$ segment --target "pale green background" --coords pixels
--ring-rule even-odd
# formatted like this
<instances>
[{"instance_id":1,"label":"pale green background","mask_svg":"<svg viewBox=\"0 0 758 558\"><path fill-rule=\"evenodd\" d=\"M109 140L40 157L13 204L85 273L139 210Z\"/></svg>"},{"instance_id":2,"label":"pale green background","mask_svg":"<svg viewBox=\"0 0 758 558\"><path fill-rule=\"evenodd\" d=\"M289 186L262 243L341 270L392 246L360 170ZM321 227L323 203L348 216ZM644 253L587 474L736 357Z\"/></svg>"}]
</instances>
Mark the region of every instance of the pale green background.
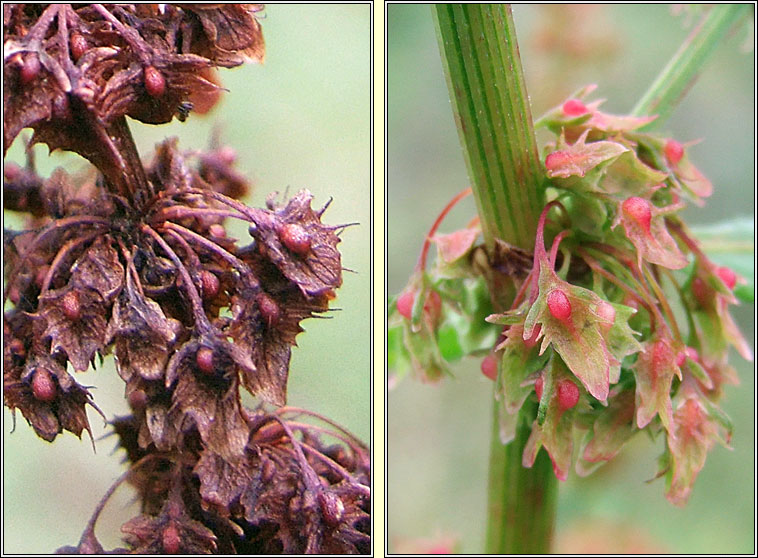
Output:
<instances>
[{"instance_id":1,"label":"pale green background","mask_svg":"<svg viewBox=\"0 0 758 558\"><path fill-rule=\"evenodd\" d=\"M370 436L370 77L370 5L272 5L267 5L262 23L267 47L266 63L220 71L224 86L230 90L214 112L203 118L191 116L187 122L154 127L136 123L132 127L141 153L146 156L162 138L178 134L181 148L205 148L213 125L220 124L223 141L239 152L239 169L254 181L251 205L262 206L269 191L308 188L314 193L316 208L335 198L323 217L326 224L360 223L343 231L340 247L346 272L329 318L303 321L305 331L297 339L299 347L293 350L289 387L289 404L314 410L341 423L368 443ZM120 452L112 455L113 437L98 442L95 456L86 435L82 442L67 432L51 444L37 438L18 412L14 434L8 409L3 409L3 551L10 553L50 553L63 544L76 544L95 505L114 479L122 472ZM82 383L96 385L95 400L108 416L126 413L122 383L111 366L78 375ZM121 489L103 514L97 532L107 549L120 544L118 527L138 512L129 489ZM66 160L57 156L49 160L42 146L38 165L46 173ZM104 434L103 421L92 411L88 412L96 439ZM237 238L247 237L246 226L238 226ZM10 159L19 161L19 145L15 145Z\"/></svg>"},{"instance_id":2,"label":"pale green background","mask_svg":"<svg viewBox=\"0 0 758 558\"><path fill-rule=\"evenodd\" d=\"M655 473L662 442L651 443L641 436L612 464L583 480L573 475L559 487L557 552L574 550L565 539L583 527L582 539L619 542L630 539L664 552L695 553L750 553L754 551L755 461L754 366L731 353L743 385L727 387L723 405L735 423L734 450L714 449L695 485L693 496L685 509L676 508L665 500L663 480L645 484ZM458 552L481 552L484 538L489 419L492 384L479 373L479 362L469 358L454 368L455 377L433 387L406 378L388 397L388 514L389 552L408 547L412 539L451 536L459 538ZM429 5L388 5L388 283L390 295L400 291L410 275L429 226L448 200L469 184L450 106ZM606 5L580 16L554 48L538 48L538 36L555 29L547 6L516 5L513 9L533 115L540 115L586 83L599 83L593 98L607 98L602 110L613 113L628 111L689 33L664 5ZM709 223L738 216L754 219L754 54L738 50L745 38L744 29L724 43L663 130L681 141L705 138L689 152L696 165L713 181L715 190L706 207L686 210L689 223ZM469 198L452 212L441 229L446 233L465 225L474 213L474 204ZM747 339L754 339L754 307L745 304L734 312ZM626 552L629 548L605 547L606 552ZM585 56L579 47L591 44Z\"/></svg>"}]
</instances>

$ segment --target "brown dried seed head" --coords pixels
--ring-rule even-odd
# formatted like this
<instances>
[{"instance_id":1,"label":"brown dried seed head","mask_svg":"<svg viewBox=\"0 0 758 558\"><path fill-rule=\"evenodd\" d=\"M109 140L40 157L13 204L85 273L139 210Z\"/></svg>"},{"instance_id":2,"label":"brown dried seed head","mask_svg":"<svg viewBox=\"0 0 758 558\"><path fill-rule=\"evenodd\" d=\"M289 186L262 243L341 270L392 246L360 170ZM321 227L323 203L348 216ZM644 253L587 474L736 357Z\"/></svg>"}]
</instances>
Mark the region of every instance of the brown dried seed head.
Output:
<instances>
[{"instance_id":1,"label":"brown dried seed head","mask_svg":"<svg viewBox=\"0 0 758 558\"><path fill-rule=\"evenodd\" d=\"M81 316L81 306L78 293L74 289L64 294L61 301L61 306L64 314L68 319L73 321L78 320Z\"/></svg>"},{"instance_id":2,"label":"brown dried seed head","mask_svg":"<svg viewBox=\"0 0 758 558\"><path fill-rule=\"evenodd\" d=\"M50 373L45 368L37 368L32 379L32 391L35 398L36 399L43 402L50 402L54 400L57 394L57 389L54 381Z\"/></svg>"},{"instance_id":3,"label":"brown dried seed head","mask_svg":"<svg viewBox=\"0 0 758 558\"><path fill-rule=\"evenodd\" d=\"M197 351L196 356L196 363L199 370L205 374L212 374L214 370L213 361L213 350L206 347L202 347Z\"/></svg>"},{"instance_id":4,"label":"brown dried seed head","mask_svg":"<svg viewBox=\"0 0 758 558\"><path fill-rule=\"evenodd\" d=\"M311 245L311 241L310 237L306 231L302 226L295 223L290 223L282 226L279 230L279 238L286 248L292 252L301 256L306 256L310 251Z\"/></svg>"}]
</instances>

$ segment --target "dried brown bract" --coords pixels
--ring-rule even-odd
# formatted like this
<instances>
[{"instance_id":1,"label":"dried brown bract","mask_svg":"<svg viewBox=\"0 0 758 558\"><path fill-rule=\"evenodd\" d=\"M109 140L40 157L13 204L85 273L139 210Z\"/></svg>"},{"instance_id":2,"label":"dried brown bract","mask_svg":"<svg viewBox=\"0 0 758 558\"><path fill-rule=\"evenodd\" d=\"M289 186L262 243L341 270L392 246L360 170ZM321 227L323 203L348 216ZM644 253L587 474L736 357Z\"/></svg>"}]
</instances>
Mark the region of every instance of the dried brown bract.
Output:
<instances>
[{"instance_id":1,"label":"dried brown bract","mask_svg":"<svg viewBox=\"0 0 758 558\"><path fill-rule=\"evenodd\" d=\"M111 422L131 468L124 478L137 488L143 512L122 527L129 553L368 553L370 549L369 450L352 436L327 421L328 428L298 421L307 411L246 409L240 401L240 386L269 405L285 405L290 356L302 320L325 313L343 279L338 234L343 227L322 223L325 208L312 209L312 195L304 190L279 203L271 196L266 208L250 208L240 201L249 185L235 168L235 152L214 144L209 153L181 152L173 138L162 142L148 164L137 153L125 116L153 125L187 117L195 102L207 109L222 91L212 69L264 59L264 43L256 4L4 4L4 152L24 127L34 130L30 142L76 152L90 161L96 170L73 176L58 168L48 179L37 174L32 156L24 168L8 164L4 173L5 208L26 213L28 229L5 234L5 296L13 305L4 315L4 402L12 411L19 410L41 438L52 442L62 431L91 432L85 406L95 406L91 393L73 378L112 352L133 414ZM104 552L93 533L100 505L77 547L64 547L60 552ZM250 237L242 243L226 236L227 219L246 221ZM337 446L322 446L321 434L336 438Z\"/></svg>"}]
</instances>

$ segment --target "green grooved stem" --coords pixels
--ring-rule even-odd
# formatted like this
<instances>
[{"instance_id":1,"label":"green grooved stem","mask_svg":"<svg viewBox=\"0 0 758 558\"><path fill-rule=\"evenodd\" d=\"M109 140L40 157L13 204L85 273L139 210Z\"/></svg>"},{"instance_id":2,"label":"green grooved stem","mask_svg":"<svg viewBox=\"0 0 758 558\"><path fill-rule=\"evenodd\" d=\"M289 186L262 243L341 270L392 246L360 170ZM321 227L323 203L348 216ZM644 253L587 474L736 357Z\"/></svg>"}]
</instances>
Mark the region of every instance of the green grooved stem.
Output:
<instances>
[{"instance_id":1,"label":"green grooved stem","mask_svg":"<svg viewBox=\"0 0 758 558\"><path fill-rule=\"evenodd\" d=\"M532 249L539 214L542 208L542 174L511 12L509 5L465 4L442 4L433 6L442 58L456 122L487 246L491 248L496 237L524 249Z\"/></svg>"},{"instance_id":2,"label":"green grooved stem","mask_svg":"<svg viewBox=\"0 0 758 558\"><path fill-rule=\"evenodd\" d=\"M496 401L494 406L488 490L489 494L488 511L489 518L486 535L485 552L489 554L546 554L550 552L554 528L558 480L554 474L549 456L545 450L541 448L531 469L525 469L522 465L523 449L530 435L533 418L536 414L536 405L526 401L520 417L515 439L506 446L499 439L498 410L500 403Z\"/></svg>"},{"instance_id":3,"label":"green grooved stem","mask_svg":"<svg viewBox=\"0 0 758 558\"><path fill-rule=\"evenodd\" d=\"M534 243L538 217L544 205L544 173L539 159L511 10L509 5L448 4L433 6L440 48L454 114L486 243L491 250L496 238L530 251ZM522 424L514 441L504 447L498 436L497 401L495 404L491 449L486 553L549 552L554 522L557 484L549 457L541 450L533 467L529 469L522 467L522 454L537 409L526 406L520 419ZM493 301L502 297L493 292Z\"/></svg>"},{"instance_id":4,"label":"green grooved stem","mask_svg":"<svg viewBox=\"0 0 758 558\"><path fill-rule=\"evenodd\" d=\"M692 85L703 68L705 63L730 28L742 17L746 16L752 8L752 4L723 4L713 6L700 23L696 26L677 52L657 77L634 108L632 114L636 116L658 115L657 119L640 130L650 130L662 124L670 115L673 110Z\"/></svg>"}]
</instances>

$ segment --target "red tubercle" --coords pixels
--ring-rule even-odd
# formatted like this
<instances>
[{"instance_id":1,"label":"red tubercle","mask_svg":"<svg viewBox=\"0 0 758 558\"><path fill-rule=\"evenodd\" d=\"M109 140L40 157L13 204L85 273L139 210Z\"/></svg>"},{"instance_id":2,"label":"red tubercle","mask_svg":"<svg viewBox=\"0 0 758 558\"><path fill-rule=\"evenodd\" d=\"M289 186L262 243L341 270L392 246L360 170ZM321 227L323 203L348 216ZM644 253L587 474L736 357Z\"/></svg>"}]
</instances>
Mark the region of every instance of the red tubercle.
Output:
<instances>
[{"instance_id":1,"label":"red tubercle","mask_svg":"<svg viewBox=\"0 0 758 558\"><path fill-rule=\"evenodd\" d=\"M9 181L15 181L20 179L22 175L22 170L20 166L12 162L4 163L3 171L5 179Z\"/></svg>"},{"instance_id":2,"label":"red tubercle","mask_svg":"<svg viewBox=\"0 0 758 558\"><path fill-rule=\"evenodd\" d=\"M664 339L659 339L654 344L652 348L652 355L650 371L653 376L657 377L667 368L672 364L676 364L677 359L668 343Z\"/></svg>"},{"instance_id":3,"label":"red tubercle","mask_svg":"<svg viewBox=\"0 0 758 558\"><path fill-rule=\"evenodd\" d=\"M219 224L212 224L209 228L209 233L211 237L219 239L226 238L226 231L223 225Z\"/></svg>"},{"instance_id":4,"label":"red tubercle","mask_svg":"<svg viewBox=\"0 0 758 558\"><path fill-rule=\"evenodd\" d=\"M34 282L37 287L41 289L44 284L45 279L50 268L51 267L46 264L41 266L36 270Z\"/></svg>"},{"instance_id":5,"label":"red tubercle","mask_svg":"<svg viewBox=\"0 0 758 558\"><path fill-rule=\"evenodd\" d=\"M50 373L46 369L39 367L34 373L32 381L32 391L34 398L39 401L48 403L53 401L56 397L57 393L57 387Z\"/></svg>"},{"instance_id":6,"label":"red tubercle","mask_svg":"<svg viewBox=\"0 0 758 558\"><path fill-rule=\"evenodd\" d=\"M687 357L694 361L699 361L699 354L697 350L693 347L689 346L687 346L685 350Z\"/></svg>"},{"instance_id":7,"label":"red tubercle","mask_svg":"<svg viewBox=\"0 0 758 558\"><path fill-rule=\"evenodd\" d=\"M214 354L212 349L207 347L201 347L196 354L196 363L198 370L207 375L213 374L214 369Z\"/></svg>"},{"instance_id":8,"label":"red tubercle","mask_svg":"<svg viewBox=\"0 0 758 558\"><path fill-rule=\"evenodd\" d=\"M81 306L78 293L72 289L64 294L61 300L61 306L64 316L72 321L78 320L81 316Z\"/></svg>"},{"instance_id":9,"label":"red tubercle","mask_svg":"<svg viewBox=\"0 0 758 558\"><path fill-rule=\"evenodd\" d=\"M69 41L70 45L70 50L72 57L75 62L88 50L89 44L87 40L84 36L77 32L73 32L70 37Z\"/></svg>"},{"instance_id":10,"label":"red tubercle","mask_svg":"<svg viewBox=\"0 0 758 558\"><path fill-rule=\"evenodd\" d=\"M720 267L716 270L719 277L730 290L733 290L736 285L737 281L737 276L735 272L730 268L726 267Z\"/></svg>"},{"instance_id":11,"label":"red tubercle","mask_svg":"<svg viewBox=\"0 0 758 558\"><path fill-rule=\"evenodd\" d=\"M587 113L588 109L582 101L578 99L568 99L562 106L562 110L565 116L578 116Z\"/></svg>"},{"instance_id":12,"label":"red tubercle","mask_svg":"<svg viewBox=\"0 0 758 558\"><path fill-rule=\"evenodd\" d=\"M688 346L681 351L677 354L676 360L676 364L679 368L684 364L687 358L697 362L699 361L699 353L694 347Z\"/></svg>"},{"instance_id":13,"label":"red tubercle","mask_svg":"<svg viewBox=\"0 0 758 558\"><path fill-rule=\"evenodd\" d=\"M261 292L256 295L256 301L258 304L259 309L264 320L270 328L278 323L281 316L281 311L279 306L274 299L264 292Z\"/></svg>"},{"instance_id":14,"label":"red tubercle","mask_svg":"<svg viewBox=\"0 0 758 558\"><path fill-rule=\"evenodd\" d=\"M423 309L424 312L434 325L436 324L441 314L441 307L442 303L440 295L435 290L430 290L427 294ZM416 298L416 293L412 290L407 290L398 297L396 304L398 313L406 319L410 320L412 316L413 308Z\"/></svg>"},{"instance_id":15,"label":"red tubercle","mask_svg":"<svg viewBox=\"0 0 758 558\"><path fill-rule=\"evenodd\" d=\"M331 492L322 491L317 494L317 499L321 512L323 518L327 525L334 527L338 526L344 514L344 505L341 499L336 494Z\"/></svg>"},{"instance_id":16,"label":"red tubercle","mask_svg":"<svg viewBox=\"0 0 758 558\"><path fill-rule=\"evenodd\" d=\"M624 298L622 302L623 305L633 308L635 311L639 311L639 303L638 298L627 293Z\"/></svg>"},{"instance_id":17,"label":"red tubercle","mask_svg":"<svg viewBox=\"0 0 758 558\"><path fill-rule=\"evenodd\" d=\"M682 144L673 139L669 139L664 146L664 154L668 162L672 166L676 166L680 162L683 157L684 153L684 149Z\"/></svg>"},{"instance_id":18,"label":"red tubercle","mask_svg":"<svg viewBox=\"0 0 758 558\"><path fill-rule=\"evenodd\" d=\"M179 532L176 526L173 523L166 526L163 530L161 540L164 551L168 554L177 554L181 549L181 540Z\"/></svg>"},{"instance_id":19,"label":"red tubercle","mask_svg":"<svg viewBox=\"0 0 758 558\"><path fill-rule=\"evenodd\" d=\"M550 171L555 170L560 167L567 163L568 161L572 160L573 156L568 152L558 150L560 151L555 151L547 155L545 159L545 166L546 170Z\"/></svg>"},{"instance_id":20,"label":"red tubercle","mask_svg":"<svg viewBox=\"0 0 758 558\"><path fill-rule=\"evenodd\" d=\"M498 371L498 365L497 358L495 353L490 353L485 356L481 363L481 370L484 376L488 378L493 381L495 381L497 377Z\"/></svg>"},{"instance_id":21,"label":"red tubercle","mask_svg":"<svg viewBox=\"0 0 758 558\"><path fill-rule=\"evenodd\" d=\"M569 379L561 379L557 384L558 405L561 410L566 411L574 407L578 402L580 393L577 385Z\"/></svg>"},{"instance_id":22,"label":"red tubercle","mask_svg":"<svg viewBox=\"0 0 758 558\"><path fill-rule=\"evenodd\" d=\"M39 74L41 67L39 58L36 53L31 53L25 57L23 61L23 65L20 70L19 77L22 84L27 84L34 80Z\"/></svg>"},{"instance_id":23,"label":"red tubercle","mask_svg":"<svg viewBox=\"0 0 758 558\"><path fill-rule=\"evenodd\" d=\"M409 290L404 292L398 297L396 305L397 309L401 316L408 320L411 320L412 311L415 300L415 294Z\"/></svg>"},{"instance_id":24,"label":"red tubercle","mask_svg":"<svg viewBox=\"0 0 758 558\"><path fill-rule=\"evenodd\" d=\"M146 392L142 389L136 389L133 391L129 392L127 396L127 400L131 408L135 410L141 410L145 408L148 401L148 397Z\"/></svg>"},{"instance_id":25,"label":"red tubercle","mask_svg":"<svg viewBox=\"0 0 758 558\"><path fill-rule=\"evenodd\" d=\"M208 270L202 270L200 273L201 293L202 297L206 300L215 298L218 294L220 290L220 283L218 277Z\"/></svg>"},{"instance_id":26,"label":"red tubercle","mask_svg":"<svg viewBox=\"0 0 758 558\"><path fill-rule=\"evenodd\" d=\"M566 294L560 289L554 289L548 293L547 299L547 303L550 314L557 320L564 322L570 319L572 311L572 309L570 301Z\"/></svg>"},{"instance_id":27,"label":"red tubercle","mask_svg":"<svg viewBox=\"0 0 758 558\"><path fill-rule=\"evenodd\" d=\"M615 321L616 312L614 306L607 302L603 301L596 307L596 314L608 322L609 322L608 327L612 326Z\"/></svg>"},{"instance_id":28,"label":"red tubercle","mask_svg":"<svg viewBox=\"0 0 758 558\"><path fill-rule=\"evenodd\" d=\"M649 201L643 198L637 197L630 197L623 202L621 207L624 214L638 223L645 233L650 234L650 225L652 216L651 205Z\"/></svg>"},{"instance_id":29,"label":"red tubercle","mask_svg":"<svg viewBox=\"0 0 758 558\"><path fill-rule=\"evenodd\" d=\"M26 355L26 348L23 341L17 338L15 338L10 341L9 346L10 353L14 356L21 358L24 358Z\"/></svg>"},{"instance_id":30,"label":"red tubercle","mask_svg":"<svg viewBox=\"0 0 758 558\"><path fill-rule=\"evenodd\" d=\"M441 314L441 306L442 302L439 293L431 289L428 294L424 306L424 310L428 315L433 323L436 324Z\"/></svg>"},{"instance_id":31,"label":"red tubercle","mask_svg":"<svg viewBox=\"0 0 758 558\"><path fill-rule=\"evenodd\" d=\"M159 70L152 66L146 66L144 69L144 83L145 89L150 96L155 97L160 97L165 93L166 87L166 82L164 76Z\"/></svg>"},{"instance_id":32,"label":"red tubercle","mask_svg":"<svg viewBox=\"0 0 758 558\"><path fill-rule=\"evenodd\" d=\"M279 229L278 234L281 241L288 250L302 257L307 256L311 249L311 238L307 231L300 225L296 223L289 223L284 225Z\"/></svg>"}]
</instances>

